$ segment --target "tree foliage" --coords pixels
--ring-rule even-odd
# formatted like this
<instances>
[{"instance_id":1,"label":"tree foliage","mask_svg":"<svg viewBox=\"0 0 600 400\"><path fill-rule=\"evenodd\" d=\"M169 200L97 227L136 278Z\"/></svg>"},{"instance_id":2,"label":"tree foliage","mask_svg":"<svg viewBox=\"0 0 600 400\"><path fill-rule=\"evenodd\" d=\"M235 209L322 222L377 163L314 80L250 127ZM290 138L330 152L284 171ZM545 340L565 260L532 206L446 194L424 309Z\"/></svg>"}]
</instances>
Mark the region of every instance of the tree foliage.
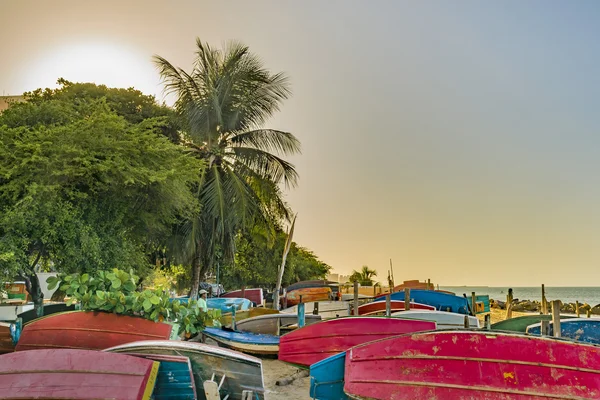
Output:
<instances>
[{"instance_id":1,"label":"tree foliage","mask_svg":"<svg viewBox=\"0 0 600 400\"><path fill-rule=\"evenodd\" d=\"M234 262L221 269L221 281L227 289L239 288L243 286L254 287L262 287L272 289L275 285L287 236L280 228L273 239L271 235L256 229L248 233L236 235L236 251ZM331 267L321 261L309 250L293 243L288 256L283 278L283 287L298 281L316 279L324 279Z\"/></svg>"},{"instance_id":2,"label":"tree foliage","mask_svg":"<svg viewBox=\"0 0 600 400\"><path fill-rule=\"evenodd\" d=\"M142 270L149 266L146 254L150 247L161 239L180 218L189 219L199 212L198 202L189 189L196 184L203 167L201 161L188 155L164 136L164 131L170 129L169 110L156 105L151 98L131 89L112 89L91 84L73 84L62 80L63 86L56 90L36 91L28 94L28 102L14 104L0 116L0 269L6 281L18 275L35 278L34 270L42 261L61 272L88 272L120 266Z\"/></svg>"},{"instance_id":3,"label":"tree foliage","mask_svg":"<svg viewBox=\"0 0 600 400\"><path fill-rule=\"evenodd\" d=\"M226 261L232 261L238 232L258 224L273 231L272 221L290 217L290 212L281 195L278 184L295 185L298 177L294 167L282 157L299 152L300 142L290 133L263 128L264 123L279 109L281 102L289 97L290 91L287 77L281 73L272 74L246 46L233 42L220 51L197 39L196 57L191 73L176 67L162 57L154 57L165 85L165 91L176 96L175 106L185 135L182 141L196 157L205 161L207 166L197 190L197 197L202 207L202 213L179 226L173 248L179 262L192 265L193 281L192 296L197 293L199 281L214 265L221 251Z\"/></svg>"},{"instance_id":4,"label":"tree foliage","mask_svg":"<svg viewBox=\"0 0 600 400\"><path fill-rule=\"evenodd\" d=\"M349 281L352 282L358 281L360 285L367 286L373 286L374 280L373 282L373 277L377 276L377 271L369 268L368 266L364 265L360 271L353 270L353 271L349 278Z\"/></svg>"}]
</instances>

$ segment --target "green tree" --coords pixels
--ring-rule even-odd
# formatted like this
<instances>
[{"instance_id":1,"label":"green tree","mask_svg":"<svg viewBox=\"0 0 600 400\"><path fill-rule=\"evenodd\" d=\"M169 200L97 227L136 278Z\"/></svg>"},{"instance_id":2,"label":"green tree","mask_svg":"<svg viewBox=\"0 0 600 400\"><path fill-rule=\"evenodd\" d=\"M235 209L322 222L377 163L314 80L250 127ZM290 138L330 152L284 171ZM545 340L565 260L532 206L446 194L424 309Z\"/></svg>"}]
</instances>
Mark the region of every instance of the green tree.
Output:
<instances>
[{"instance_id":1,"label":"green tree","mask_svg":"<svg viewBox=\"0 0 600 400\"><path fill-rule=\"evenodd\" d=\"M373 286L373 277L377 276L376 270L370 269L367 265L363 265L360 271L353 270L353 271L349 278L349 281L352 282L358 281L361 285L366 286Z\"/></svg>"},{"instance_id":2,"label":"green tree","mask_svg":"<svg viewBox=\"0 0 600 400\"><path fill-rule=\"evenodd\" d=\"M235 251L235 238L239 231L258 224L273 229L272 221L282 218L289 218L290 213L281 196L278 184L295 185L298 177L294 166L281 157L299 152L300 142L290 133L263 128L264 123L278 110L282 101L290 95L288 80L283 73L271 74L247 47L234 42L219 51L197 39L196 57L191 73L176 67L163 58L156 55L155 62L165 85L165 92L176 96L175 108L179 116L184 135L182 141L196 157L205 161L207 166L202 175L196 194L202 207L202 213L179 226L174 248L174 258L179 262L193 266L191 297L197 296L199 282L214 265L220 251L225 259L231 261Z\"/></svg>"},{"instance_id":3,"label":"green tree","mask_svg":"<svg viewBox=\"0 0 600 400\"><path fill-rule=\"evenodd\" d=\"M78 84L62 81L61 89L29 92L27 102L13 105L0 116L0 262L1 280L9 281L20 275L25 281L38 311L42 310L43 298L35 272L42 264L64 273L85 272L116 267L141 271L150 267L147 253L170 232L170 227L181 218L190 219L199 212L198 202L189 189L197 184L203 162L187 154L162 135L173 125L169 121L169 111L151 103L149 98L132 89L112 89L91 84ZM150 105L154 111L144 112Z\"/></svg>"}]
</instances>

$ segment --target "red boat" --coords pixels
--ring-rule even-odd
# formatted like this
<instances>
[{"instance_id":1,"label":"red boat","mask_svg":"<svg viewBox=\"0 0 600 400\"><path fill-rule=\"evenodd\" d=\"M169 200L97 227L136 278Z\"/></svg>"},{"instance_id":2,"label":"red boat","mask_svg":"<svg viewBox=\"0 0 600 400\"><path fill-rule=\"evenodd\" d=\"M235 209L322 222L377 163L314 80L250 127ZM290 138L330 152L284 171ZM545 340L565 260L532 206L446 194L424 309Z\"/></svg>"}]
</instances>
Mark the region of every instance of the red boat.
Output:
<instances>
[{"instance_id":1,"label":"red boat","mask_svg":"<svg viewBox=\"0 0 600 400\"><path fill-rule=\"evenodd\" d=\"M33 321L24 328L16 347L16 351L46 348L67 348L76 349L99 350L131 342L143 340L159 340L172 338L174 325L163 323L157 323L141 318L102 312L94 312L74 311L56 314Z\"/></svg>"},{"instance_id":2,"label":"red boat","mask_svg":"<svg viewBox=\"0 0 600 400\"><path fill-rule=\"evenodd\" d=\"M85 400L91 399L142 400L151 399L160 363L150 360L126 355L84 350L60 349L44 349L0 355L0 399L62 399Z\"/></svg>"},{"instance_id":3,"label":"red boat","mask_svg":"<svg viewBox=\"0 0 600 400\"><path fill-rule=\"evenodd\" d=\"M329 320L309 325L280 337L279 360L303 367L307 367L332 355L345 351L354 346L364 343L397 335L421 331L436 329L436 322L416 320L404 320L396 318L374 317L348 317Z\"/></svg>"},{"instance_id":4,"label":"red boat","mask_svg":"<svg viewBox=\"0 0 600 400\"><path fill-rule=\"evenodd\" d=\"M232 298L246 298L254 303L258 306L262 305L264 300L263 295L263 288L250 288L242 290L236 290L228 292L219 297Z\"/></svg>"},{"instance_id":5,"label":"red boat","mask_svg":"<svg viewBox=\"0 0 600 400\"><path fill-rule=\"evenodd\" d=\"M332 291L330 287L317 287L313 288L304 288L296 289L286 293L287 306L290 307L296 305L300 303L300 296L302 296L302 302L305 303L311 302L331 300L332 295Z\"/></svg>"},{"instance_id":6,"label":"red boat","mask_svg":"<svg viewBox=\"0 0 600 400\"><path fill-rule=\"evenodd\" d=\"M438 399L537 400L542 399L600 399L600 347L580 343L506 333L463 331L437 331L395 337L358 346L348 350L346 354L344 391L353 399L387 400Z\"/></svg>"},{"instance_id":7,"label":"red boat","mask_svg":"<svg viewBox=\"0 0 600 400\"><path fill-rule=\"evenodd\" d=\"M358 315L362 315L365 316L384 313L386 312L386 302L378 301L380 302L372 302L364 304L358 307ZM391 300L391 312L405 311L405 305L404 301ZM434 306L418 303L410 302L410 309L429 310L435 310Z\"/></svg>"}]
</instances>

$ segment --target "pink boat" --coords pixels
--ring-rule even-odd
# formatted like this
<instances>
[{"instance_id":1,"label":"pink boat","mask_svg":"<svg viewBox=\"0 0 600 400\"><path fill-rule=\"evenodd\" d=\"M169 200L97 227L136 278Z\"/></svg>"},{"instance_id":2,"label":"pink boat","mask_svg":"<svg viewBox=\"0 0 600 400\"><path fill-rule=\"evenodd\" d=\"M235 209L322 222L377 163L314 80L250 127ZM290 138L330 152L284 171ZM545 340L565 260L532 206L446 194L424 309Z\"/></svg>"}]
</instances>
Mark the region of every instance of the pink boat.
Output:
<instances>
[{"instance_id":1,"label":"pink boat","mask_svg":"<svg viewBox=\"0 0 600 400\"><path fill-rule=\"evenodd\" d=\"M371 315L385 313L386 311L386 302L378 301L364 304L358 307L358 315L366 316ZM391 300L391 313L396 312L405 311L405 305L404 301ZM436 307L428 305L419 303L410 302L410 309L427 310L434 311Z\"/></svg>"},{"instance_id":2,"label":"pink boat","mask_svg":"<svg viewBox=\"0 0 600 400\"><path fill-rule=\"evenodd\" d=\"M513 334L484 331L437 331L394 337L365 344L348 350L346 354L344 391L353 399L387 400L438 399L534 400L545 399L600 399L600 347L586 344Z\"/></svg>"},{"instance_id":3,"label":"pink boat","mask_svg":"<svg viewBox=\"0 0 600 400\"><path fill-rule=\"evenodd\" d=\"M432 330L436 328L435 322L418 320L404 320L397 318L373 317L347 317L329 320L309 325L280 337L279 350L279 360L287 362L302 367L309 367L310 365L360 344L397 335L421 331Z\"/></svg>"},{"instance_id":4,"label":"pink boat","mask_svg":"<svg viewBox=\"0 0 600 400\"><path fill-rule=\"evenodd\" d=\"M264 300L263 295L263 288L250 288L242 290L236 290L228 292L219 297L232 298L246 298L254 303L258 306L262 305Z\"/></svg>"}]
</instances>

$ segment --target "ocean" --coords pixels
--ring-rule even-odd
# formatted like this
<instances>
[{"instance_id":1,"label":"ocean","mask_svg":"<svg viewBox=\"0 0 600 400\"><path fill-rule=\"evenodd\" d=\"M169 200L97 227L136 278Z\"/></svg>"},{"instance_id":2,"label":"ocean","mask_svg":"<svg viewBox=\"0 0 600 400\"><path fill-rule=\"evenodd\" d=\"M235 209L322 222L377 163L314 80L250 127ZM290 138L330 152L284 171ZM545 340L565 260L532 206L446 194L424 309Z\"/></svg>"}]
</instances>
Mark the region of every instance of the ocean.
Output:
<instances>
[{"instance_id":1,"label":"ocean","mask_svg":"<svg viewBox=\"0 0 600 400\"><path fill-rule=\"evenodd\" d=\"M545 287L547 301L560 300L564 303L574 303L578 301L582 304L587 303L593 306L600 304L600 287ZM439 289L453 292L460 296L464 294L470 296L472 292L483 295L489 295L490 299L505 301L508 291L508 287L462 286L440 286ZM513 298L521 300L541 300L541 286L536 287L512 287L513 291Z\"/></svg>"}]
</instances>

